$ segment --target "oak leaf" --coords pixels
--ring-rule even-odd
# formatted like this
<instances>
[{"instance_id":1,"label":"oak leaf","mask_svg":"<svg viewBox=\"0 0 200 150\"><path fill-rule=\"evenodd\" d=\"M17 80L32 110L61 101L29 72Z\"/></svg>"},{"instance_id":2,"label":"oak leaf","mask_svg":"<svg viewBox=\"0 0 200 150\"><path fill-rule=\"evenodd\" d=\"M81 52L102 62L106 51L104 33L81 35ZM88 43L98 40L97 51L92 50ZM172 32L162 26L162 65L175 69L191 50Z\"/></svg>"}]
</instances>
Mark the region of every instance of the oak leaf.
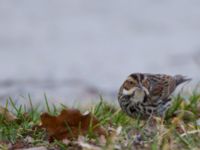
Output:
<instances>
[{"instance_id":1,"label":"oak leaf","mask_svg":"<svg viewBox=\"0 0 200 150\"><path fill-rule=\"evenodd\" d=\"M40 116L41 118L41 123L42 123L41 127L45 128L47 130L50 140L51 141L55 139L58 140L68 139L72 139L76 138L80 135L85 135L88 133L89 129L92 129L92 132L96 135L102 135L106 136L106 132L105 132L104 128L101 127L99 122L96 117L95 117L89 113L84 115L78 110L76 109L65 109L61 111L61 112L58 116L54 116L47 114L49 113L44 113Z\"/></svg>"}]
</instances>

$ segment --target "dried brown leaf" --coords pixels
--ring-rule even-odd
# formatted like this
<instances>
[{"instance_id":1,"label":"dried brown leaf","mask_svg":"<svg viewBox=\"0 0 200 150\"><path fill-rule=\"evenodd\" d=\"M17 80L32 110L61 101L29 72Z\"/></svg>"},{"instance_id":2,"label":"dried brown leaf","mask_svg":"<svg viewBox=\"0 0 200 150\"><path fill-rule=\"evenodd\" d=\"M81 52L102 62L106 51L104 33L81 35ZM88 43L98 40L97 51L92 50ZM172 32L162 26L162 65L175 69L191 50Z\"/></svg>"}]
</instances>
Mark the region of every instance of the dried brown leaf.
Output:
<instances>
[{"instance_id":1,"label":"dried brown leaf","mask_svg":"<svg viewBox=\"0 0 200 150\"><path fill-rule=\"evenodd\" d=\"M8 111L8 109L1 106L0 107L0 115L4 116L3 117L3 121L10 122L18 120L17 119L17 117L12 113Z\"/></svg>"},{"instance_id":2,"label":"dried brown leaf","mask_svg":"<svg viewBox=\"0 0 200 150\"><path fill-rule=\"evenodd\" d=\"M17 141L17 142L13 144L11 149L22 149L27 147L26 143L25 143L22 141Z\"/></svg>"},{"instance_id":3,"label":"dried brown leaf","mask_svg":"<svg viewBox=\"0 0 200 150\"><path fill-rule=\"evenodd\" d=\"M47 130L50 140L51 141L55 139L60 140L66 139L71 139L76 138L80 135L86 135L90 127L92 127L94 134L107 136L106 135L106 133L104 129L99 125L99 120L98 122L97 118L90 114L82 115L80 111L76 109L65 109L61 111L60 115L56 116L49 115L48 113L44 113L39 117L41 117L42 127L47 129Z\"/></svg>"}]
</instances>

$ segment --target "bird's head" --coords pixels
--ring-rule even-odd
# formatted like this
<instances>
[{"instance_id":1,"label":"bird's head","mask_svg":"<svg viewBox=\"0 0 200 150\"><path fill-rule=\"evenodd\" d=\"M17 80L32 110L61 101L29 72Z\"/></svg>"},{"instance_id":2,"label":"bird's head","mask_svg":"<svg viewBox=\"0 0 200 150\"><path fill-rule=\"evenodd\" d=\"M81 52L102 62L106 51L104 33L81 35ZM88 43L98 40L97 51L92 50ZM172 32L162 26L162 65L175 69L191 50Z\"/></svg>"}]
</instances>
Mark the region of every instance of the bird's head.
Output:
<instances>
[{"instance_id":1,"label":"bird's head","mask_svg":"<svg viewBox=\"0 0 200 150\"><path fill-rule=\"evenodd\" d=\"M128 95L126 96L131 95L132 95L136 92L142 92L142 84L141 86L139 82L138 84L138 81L134 79L129 76L124 82L121 88L121 91L123 95Z\"/></svg>"},{"instance_id":2,"label":"bird's head","mask_svg":"<svg viewBox=\"0 0 200 150\"><path fill-rule=\"evenodd\" d=\"M138 95L139 97L139 95L144 96L144 94L149 95L149 93L147 89L144 85L143 82L144 84L144 79L141 78L140 74L130 74L132 75L128 76L129 77L125 80L120 89L121 94L125 96L125 95L128 96Z\"/></svg>"}]
</instances>

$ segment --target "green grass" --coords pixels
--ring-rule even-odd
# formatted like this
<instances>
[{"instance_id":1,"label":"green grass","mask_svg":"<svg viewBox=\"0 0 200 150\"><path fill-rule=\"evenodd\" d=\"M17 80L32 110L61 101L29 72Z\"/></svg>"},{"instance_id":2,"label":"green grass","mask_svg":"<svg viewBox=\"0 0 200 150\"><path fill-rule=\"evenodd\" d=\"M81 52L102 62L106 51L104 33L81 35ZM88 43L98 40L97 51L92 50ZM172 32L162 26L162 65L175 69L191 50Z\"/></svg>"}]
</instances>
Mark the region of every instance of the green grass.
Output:
<instances>
[{"instance_id":1,"label":"green grass","mask_svg":"<svg viewBox=\"0 0 200 150\"><path fill-rule=\"evenodd\" d=\"M174 97L174 101L172 107L168 111L165 118L164 122L157 122L156 127L158 128L155 133L148 135L147 130L153 131L154 130L144 125L144 121L137 118L131 118L122 112L119 106L113 105L104 101L101 96L99 103L93 106L89 109L92 114L97 117L99 121L99 125L103 126L107 131L111 128L116 132L121 126L122 129L118 136L111 133L107 139L106 144L102 145L97 136L93 136L93 130L92 125L89 129L88 133L85 138L85 142L101 147L103 149L114 149L115 147L119 147L123 149L132 149L134 145L134 147L144 149L151 149L153 150L170 148L175 149L181 148L182 149L200 149L200 142L199 144L200 133L197 131L200 130L200 126L196 122L197 118L198 120L200 116L199 104L200 106L200 94L194 92L188 100L185 99L179 95ZM29 143L28 147L43 146L58 149L66 149L70 147L77 146L76 144L67 145L59 141L54 141L53 143L49 143L46 131L37 128L37 126L40 122L41 107L32 105L31 97L29 95L30 107L28 110L25 106L16 106L13 99L9 97L9 99L4 107L8 108L18 117L17 121L13 122L6 122L4 116L0 115L0 149L8 149L7 143L15 144L20 141L24 141L27 137L31 137L32 139L31 143ZM45 95L46 110L50 114L57 115L62 109L67 107L64 105L60 105L60 107L50 106L48 102L47 96ZM188 112L185 114L181 113L176 116L173 114L178 110L183 110ZM192 114L193 119L187 120L188 114Z\"/></svg>"}]
</instances>

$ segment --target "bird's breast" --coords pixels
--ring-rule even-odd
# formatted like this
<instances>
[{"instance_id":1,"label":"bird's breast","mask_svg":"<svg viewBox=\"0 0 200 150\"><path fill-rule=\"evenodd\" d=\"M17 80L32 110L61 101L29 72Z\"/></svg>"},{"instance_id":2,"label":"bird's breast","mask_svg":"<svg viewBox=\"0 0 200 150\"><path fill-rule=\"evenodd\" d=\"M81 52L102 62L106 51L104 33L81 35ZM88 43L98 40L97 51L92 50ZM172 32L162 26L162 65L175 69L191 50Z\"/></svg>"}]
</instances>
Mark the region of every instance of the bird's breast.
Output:
<instances>
[{"instance_id":1,"label":"bird's breast","mask_svg":"<svg viewBox=\"0 0 200 150\"><path fill-rule=\"evenodd\" d=\"M144 101L145 93L142 91L138 91L140 90L136 91L135 92L133 96L132 96L130 100L134 103L142 103Z\"/></svg>"}]
</instances>

